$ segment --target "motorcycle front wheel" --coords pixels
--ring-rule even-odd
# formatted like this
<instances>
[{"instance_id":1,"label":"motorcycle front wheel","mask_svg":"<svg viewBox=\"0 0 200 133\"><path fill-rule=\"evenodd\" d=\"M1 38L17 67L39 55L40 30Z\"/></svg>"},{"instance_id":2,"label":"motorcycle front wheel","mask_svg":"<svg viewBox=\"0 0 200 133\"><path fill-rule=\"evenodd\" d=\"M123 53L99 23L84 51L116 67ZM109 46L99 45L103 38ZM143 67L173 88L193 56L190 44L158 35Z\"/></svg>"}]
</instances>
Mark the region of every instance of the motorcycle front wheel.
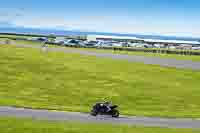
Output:
<instances>
[{"instance_id":1,"label":"motorcycle front wheel","mask_svg":"<svg viewBox=\"0 0 200 133\"><path fill-rule=\"evenodd\" d=\"M95 111L93 110L89 113L93 116L97 116L98 113Z\"/></svg>"}]
</instances>

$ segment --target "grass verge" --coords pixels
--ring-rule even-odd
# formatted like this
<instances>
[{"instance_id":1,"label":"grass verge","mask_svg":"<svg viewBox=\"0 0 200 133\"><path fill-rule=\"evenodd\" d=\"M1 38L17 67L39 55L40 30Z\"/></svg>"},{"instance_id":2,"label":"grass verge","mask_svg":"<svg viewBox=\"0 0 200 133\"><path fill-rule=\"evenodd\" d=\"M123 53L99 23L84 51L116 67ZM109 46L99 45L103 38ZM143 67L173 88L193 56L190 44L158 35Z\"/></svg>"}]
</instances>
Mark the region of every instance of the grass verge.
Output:
<instances>
[{"instance_id":1,"label":"grass verge","mask_svg":"<svg viewBox=\"0 0 200 133\"><path fill-rule=\"evenodd\" d=\"M0 105L47 109L88 112L92 104L103 99L111 99L114 103L119 105L120 110L123 114L144 116L178 117L187 117L200 118L200 103L199 99L200 95L199 82L200 76L200 72L188 70L178 70L174 68L166 68L154 65L146 65L139 63L131 63L127 61L114 60L110 59L98 58L91 56L85 56L77 54L67 54L60 52L41 53L40 50L28 48L17 48L13 46L4 46L0 46Z\"/></svg>"},{"instance_id":2,"label":"grass verge","mask_svg":"<svg viewBox=\"0 0 200 133\"><path fill-rule=\"evenodd\" d=\"M109 49L107 50L102 49L88 48L74 48L58 46L53 45L49 45L49 47L60 47L68 49L72 49L85 50L93 52L104 53L111 53L118 54L135 55L140 56L155 57L166 58L170 58L180 60L191 60L197 62L199 62L200 60L200 56L190 55L183 55L169 54L153 53L141 52L137 52L131 51L133 52L127 51L117 51L113 52L115 51ZM18 40L13 43L20 44L26 44L37 45L41 45L43 44L39 42L25 41L20 40L22 41L20 41ZM5 36L1 35L0 38L1 36L4 37L11 37L9 36L14 37L12 36L16 37L20 37L22 36L7 35ZM1 41L1 37L0 39Z\"/></svg>"},{"instance_id":3,"label":"grass verge","mask_svg":"<svg viewBox=\"0 0 200 133\"><path fill-rule=\"evenodd\" d=\"M27 119L6 118L5 118L4 116L4 118L0 118L0 128L2 133L95 133L144 133L199 133L199 130L195 129L183 129L165 128L156 128L138 127L132 126L116 125L96 124L79 123L71 122L55 122L43 121Z\"/></svg>"},{"instance_id":4,"label":"grass verge","mask_svg":"<svg viewBox=\"0 0 200 133\"><path fill-rule=\"evenodd\" d=\"M76 48L64 47L62 48L71 49L86 50L88 51L102 53L107 53L120 54L131 55L142 56L153 57L168 58L180 60L189 60L197 62L200 62L200 56L190 55L183 55L169 54L153 53L141 52L137 52L131 51L133 52L127 51L116 51L108 49L106 50L102 49L88 48ZM57 46L49 46L52 47L59 47Z\"/></svg>"}]
</instances>

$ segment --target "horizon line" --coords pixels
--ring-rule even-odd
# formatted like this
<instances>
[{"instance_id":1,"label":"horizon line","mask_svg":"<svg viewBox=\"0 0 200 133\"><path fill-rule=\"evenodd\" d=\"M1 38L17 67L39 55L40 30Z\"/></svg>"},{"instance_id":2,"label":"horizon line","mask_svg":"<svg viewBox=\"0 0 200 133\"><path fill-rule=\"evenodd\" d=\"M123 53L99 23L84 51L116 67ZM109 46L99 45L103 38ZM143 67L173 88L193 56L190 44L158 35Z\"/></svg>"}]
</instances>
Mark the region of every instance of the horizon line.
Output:
<instances>
[{"instance_id":1,"label":"horizon line","mask_svg":"<svg viewBox=\"0 0 200 133\"><path fill-rule=\"evenodd\" d=\"M70 28L72 29L68 29L62 28L64 29L58 28L52 28L54 27L50 28L40 27L41 28L37 27L31 27L19 26L11 25L13 26L1 27L0 25L0 29L5 28L12 28L10 29L14 28L25 29L42 30L49 30L68 32L76 32L85 33L83 32L87 33L104 34L114 34L121 35L126 36L124 35L130 36L134 36L134 35L138 36L142 35L140 36L146 36L163 37L170 37L185 38L200 39L200 36L186 35L178 35L178 33L176 34L170 34L154 33L138 33L134 32L136 33L120 32L114 32L104 31L88 30L80 29L76 29ZM0 33L4 33L2 32L0 31Z\"/></svg>"}]
</instances>

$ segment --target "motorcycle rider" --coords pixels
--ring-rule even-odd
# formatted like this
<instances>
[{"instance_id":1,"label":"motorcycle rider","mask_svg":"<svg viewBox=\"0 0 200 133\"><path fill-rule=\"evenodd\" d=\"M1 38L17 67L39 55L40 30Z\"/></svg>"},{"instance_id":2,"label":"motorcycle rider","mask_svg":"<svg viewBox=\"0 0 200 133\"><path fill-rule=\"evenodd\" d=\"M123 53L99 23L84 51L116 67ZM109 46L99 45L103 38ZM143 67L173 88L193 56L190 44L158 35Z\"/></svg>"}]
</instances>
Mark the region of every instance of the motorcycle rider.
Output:
<instances>
[{"instance_id":1,"label":"motorcycle rider","mask_svg":"<svg viewBox=\"0 0 200 133\"><path fill-rule=\"evenodd\" d=\"M111 110L112 103L109 101L105 101L101 103L100 106L103 110L104 108L105 113L106 112L112 111Z\"/></svg>"},{"instance_id":2,"label":"motorcycle rider","mask_svg":"<svg viewBox=\"0 0 200 133\"><path fill-rule=\"evenodd\" d=\"M107 112L111 111L111 109L112 103L109 101L105 101L104 104L105 108L106 106Z\"/></svg>"},{"instance_id":3,"label":"motorcycle rider","mask_svg":"<svg viewBox=\"0 0 200 133\"><path fill-rule=\"evenodd\" d=\"M117 117L115 118L119 117L119 111L116 109L115 108L119 107L116 105L112 105L112 103L108 101L105 101L104 99L104 101L96 103L92 108L91 113L92 116L103 115L111 115L113 117Z\"/></svg>"}]
</instances>

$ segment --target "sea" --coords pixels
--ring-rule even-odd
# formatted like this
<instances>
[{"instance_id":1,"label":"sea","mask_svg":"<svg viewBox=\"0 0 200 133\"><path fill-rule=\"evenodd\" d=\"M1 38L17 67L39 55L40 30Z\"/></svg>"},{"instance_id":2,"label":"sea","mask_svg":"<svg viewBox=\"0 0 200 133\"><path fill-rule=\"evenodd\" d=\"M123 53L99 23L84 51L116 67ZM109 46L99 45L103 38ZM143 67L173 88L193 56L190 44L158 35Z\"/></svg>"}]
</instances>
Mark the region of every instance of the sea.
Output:
<instances>
[{"instance_id":1,"label":"sea","mask_svg":"<svg viewBox=\"0 0 200 133\"><path fill-rule=\"evenodd\" d=\"M99 32L89 32L74 30L64 30L46 29L33 28L15 27L0 27L0 33L8 33L25 34L31 34L48 35L53 34L58 36L73 35L90 35L88 34L97 35L109 35L120 36L124 36L135 37L143 39L148 39L165 40L174 40L191 41L200 41L200 36L199 38L189 37L182 37L170 36L154 35L150 35L132 34L123 34L117 33Z\"/></svg>"}]
</instances>

